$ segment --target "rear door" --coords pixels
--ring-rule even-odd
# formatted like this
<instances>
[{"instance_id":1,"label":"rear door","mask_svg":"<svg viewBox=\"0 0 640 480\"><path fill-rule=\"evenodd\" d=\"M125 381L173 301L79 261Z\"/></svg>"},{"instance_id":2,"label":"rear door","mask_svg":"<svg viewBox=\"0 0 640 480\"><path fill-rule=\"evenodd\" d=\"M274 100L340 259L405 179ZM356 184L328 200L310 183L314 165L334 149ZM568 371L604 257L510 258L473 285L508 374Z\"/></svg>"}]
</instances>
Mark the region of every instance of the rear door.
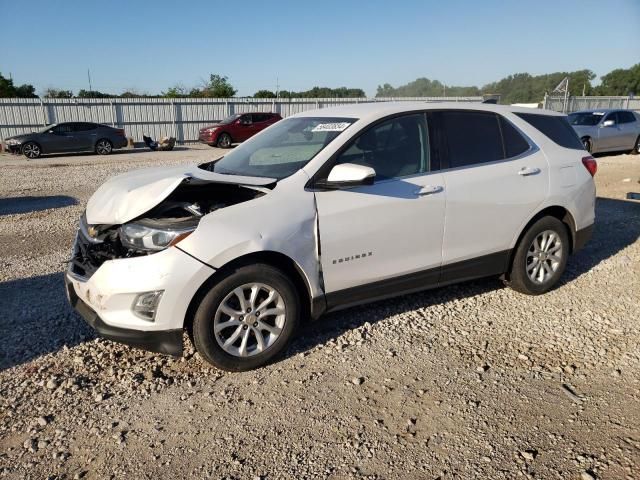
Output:
<instances>
[{"instance_id":1,"label":"rear door","mask_svg":"<svg viewBox=\"0 0 640 480\"><path fill-rule=\"evenodd\" d=\"M93 150L97 138L97 125L93 123L83 122L73 123L74 134L76 146L78 150L85 151Z\"/></svg>"},{"instance_id":2,"label":"rear door","mask_svg":"<svg viewBox=\"0 0 640 480\"><path fill-rule=\"evenodd\" d=\"M438 148L447 197L446 216L442 256L443 263L441 282L446 282L500 273L504 271L512 241L528 218L532 215L547 196L549 187L549 168L544 154L526 139L524 135L507 119L492 112L453 110L433 113L439 136Z\"/></svg>"},{"instance_id":3,"label":"rear door","mask_svg":"<svg viewBox=\"0 0 640 480\"><path fill-rule=\"evenodd\" d=\"M634 148L636 140L640 134L637 120L634 114L630 111L619 111L617 114L620 130L622 135L620 149L623 150L630 150Z\"/></svg>"}]
</instances>

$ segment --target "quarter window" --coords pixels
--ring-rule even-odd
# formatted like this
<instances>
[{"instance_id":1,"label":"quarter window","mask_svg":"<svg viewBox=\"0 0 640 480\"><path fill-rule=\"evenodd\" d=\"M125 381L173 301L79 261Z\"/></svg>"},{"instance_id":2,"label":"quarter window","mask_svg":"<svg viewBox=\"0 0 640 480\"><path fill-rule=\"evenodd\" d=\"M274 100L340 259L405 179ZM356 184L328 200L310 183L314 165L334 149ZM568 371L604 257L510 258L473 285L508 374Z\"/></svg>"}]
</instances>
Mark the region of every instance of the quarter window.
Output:
<instances>
[{"instance_id":1,"label":"quarter window","mask_svg":"<svg viewBox=\"0 0 640 480\"><path fill-rule=\"evenodd\" d=\"M584 146L573 129L569 124L566 117L536 114L522 113L514 113L545 135L555 143L566 148L578 150L583 150Z\"/></svg>"},{"instance_id":2,"label":"quarter window","mask_svg":"<svg viewBox=\"0 0 640 480\"><path fill-rule=\"evenodd\" d=\"M505 158L498 116L493 113L470 111L444 111L437 114L440 118L440 124L444 131L444 140L447 153L448 168L456 168L500 160Z\"/></svg>"},{"instance_id":3,"label":"quarter window","mask_svg":"<svg viewBox=\"0 0 640 480\"><path fill-rule=\"evenodd\" d=\"M429 142L425 115L421 113L398 117L385 121L370 128L358 136L352 144L338 157L336 164L352 163L370 167L376 171L376 180L381 180L406 176L429 171Z\"/></svg>"}]
</instances>

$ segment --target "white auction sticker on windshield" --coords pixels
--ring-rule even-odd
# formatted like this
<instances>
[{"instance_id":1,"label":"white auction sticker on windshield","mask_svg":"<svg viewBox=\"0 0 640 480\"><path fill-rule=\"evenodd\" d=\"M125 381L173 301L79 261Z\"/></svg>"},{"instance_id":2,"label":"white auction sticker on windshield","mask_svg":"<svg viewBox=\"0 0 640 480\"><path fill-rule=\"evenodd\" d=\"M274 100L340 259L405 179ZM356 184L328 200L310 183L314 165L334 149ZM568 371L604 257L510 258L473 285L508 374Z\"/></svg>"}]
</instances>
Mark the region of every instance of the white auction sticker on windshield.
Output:
<instances>
[{"instance_id":1,"label":"white auction sticker on windshield","mask_svg":"<svg viewBox=\"0 0 640 480\"><path fill-rule=\"evenodd\" d=\"M312 130L312 132L340 132L345 130L351 123L345 122L339 122L337 123L322 123L315 126Z\"/></svg>"}]
</instances>

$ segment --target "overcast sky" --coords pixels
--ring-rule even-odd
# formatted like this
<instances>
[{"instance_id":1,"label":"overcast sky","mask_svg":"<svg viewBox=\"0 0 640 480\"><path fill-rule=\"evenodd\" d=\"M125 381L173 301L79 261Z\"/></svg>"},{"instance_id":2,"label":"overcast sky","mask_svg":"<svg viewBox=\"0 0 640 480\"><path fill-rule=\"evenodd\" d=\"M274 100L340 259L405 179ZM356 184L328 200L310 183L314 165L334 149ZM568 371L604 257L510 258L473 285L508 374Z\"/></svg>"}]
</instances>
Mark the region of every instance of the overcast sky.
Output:
<instances>
[{"instance_id":1,"label":"overcast sky","mask_svg":"<svg viewBox=\"0 0 640 480\"><path fill-rule=\"evenodd\" d=\"M88 89L87 68L91 71L93 88L115 94L131 88L144 93L157 93L178 82L187 87L197 86L211 73L227 75L242 97L261 89L270 89L305 90L315 86L362 87L368 95L374 95L378 84L391 83L394 87L424 76L451 85L482 85L519 71L537 74L590 68L599 76L615 68L626 68L640 61L640 0L565 0L507 1L492 0L400 1L331 1L215 1L60 1L0 0L0 74L12 76L16 84L32 83L40 94L47 87L73 90Z\"/></svg>"}]
</instances>

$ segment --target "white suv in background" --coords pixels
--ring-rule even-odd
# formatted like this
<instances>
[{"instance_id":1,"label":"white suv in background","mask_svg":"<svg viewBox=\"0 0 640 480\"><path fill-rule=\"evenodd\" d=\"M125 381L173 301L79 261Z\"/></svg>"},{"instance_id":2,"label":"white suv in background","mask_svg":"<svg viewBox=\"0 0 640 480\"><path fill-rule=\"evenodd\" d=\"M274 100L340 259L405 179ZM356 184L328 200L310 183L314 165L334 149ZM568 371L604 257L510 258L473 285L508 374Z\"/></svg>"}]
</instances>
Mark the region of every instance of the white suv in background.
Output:
<instances>
[{"instance_id":1,"label":"white suv in background","mask_svg":"<svg viewBox=\"0 0 640 480\"><path fill-rule=\"evenodd\" d=\"M201 357L220 368L238 372L264 365L285 348L299 324L329 311L384 298L486 276L500 276L516 291L534 295L546 292L560 280L570 254L582 246L590 236L594 221L596 163L587 153L563 114L480 104L434 104L402 102L350 105L302 113L278 122L216 161L195 165L138 170L108 180L91 198L81 221L66 279L70 303L104 337L159 352L181 355L184 329L188 330Z\"/></svg>"}]
</instances>

